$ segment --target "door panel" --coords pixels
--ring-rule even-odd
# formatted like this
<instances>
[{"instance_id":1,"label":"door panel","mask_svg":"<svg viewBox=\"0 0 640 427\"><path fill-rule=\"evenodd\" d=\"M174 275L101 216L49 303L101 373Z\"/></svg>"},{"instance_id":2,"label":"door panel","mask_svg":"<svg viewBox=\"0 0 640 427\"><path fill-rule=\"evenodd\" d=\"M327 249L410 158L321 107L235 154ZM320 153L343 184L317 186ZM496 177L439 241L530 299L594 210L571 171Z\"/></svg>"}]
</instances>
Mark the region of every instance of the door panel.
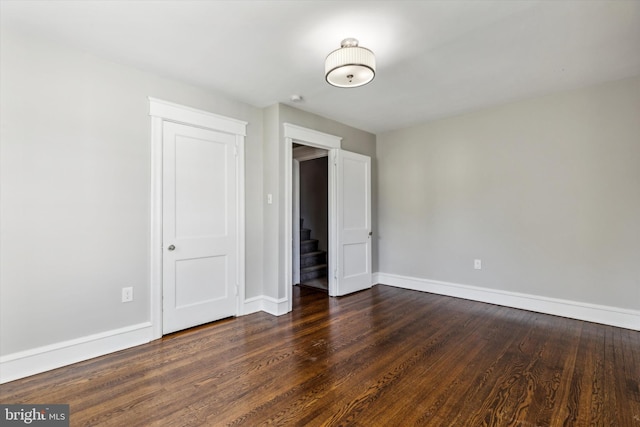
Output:
<instances>
[{"instance_id":1,"label":"door panel","mask_svg":"<svg viewBox=\"0 0 640 427\"><path fill-rule=\"evenodd\" d=\"M338 254L336 290L336 295L343 295L372 287L371 246L371 159L366 156L341 150L336 150L337 178L337 246Z\"/></svg>"},{"instance_id":2,"label":"door panel","mask_svg":"<svg viewBox=\"0 0 640 427\"><path fill-rule=\"evenodd\" d=\"M227 271L227 256L218 256L216 257L208 257L178 260L176 263L175 307L179 309L209 301L213 301L227 296L226 287L214 286L217 281L222 281L226 281ZM216 278L215 282L208 278Z\"/></svg>"},{"instance_id":3,"label":"door panel","mask_svg":"<svg viewBox=\"0 0 640 427\"><path fill-rule=\"evenodd\" d=\"M236 311L236 281L237 247L236 238L237 198L235 137L228 134L173 123L165 122L163 129L163 330L165 334L234 315Z\"/></svg>"},{"instance_id":4,"label":"door panel","mask_svg":"<svg viewBox=\"0 0 640 427\"><path fill-rule=\"evenodd\" d=\"M227 234L227 217L228 210L226 193L228 185L227 181L228 145L221 141L203 140L176 134L175 145L175 200L176 234L177 238L204 236L223 236Z\"/></svg>"},{"instance_id":5,"label":"door panel","mask_svg":"<svg viewBox=\"0 0 640 427\"><path fill-rule=\"evenodd\" d=\"M366 229L368 233L370 215L369 210L370 206L368 202L369 194L369 173L370 161L368 157L353 159L350 155L355 154L342 151L342 189L344 196L343 198L344 232L357 232Z\"/></svg>"},{"instance_id":6,"label":"door panel","mask_svg":"<svg viewBox=\"0 0 640 427\"><path fill-rule=\"evenodd\" d=\"M367 274L369 264L367 258L369 252L366 247L366 243L364 244L352 244L344 245L343 258L344 271L343 276L346 279L362 274Z\"/></svg>"}]
</instances>

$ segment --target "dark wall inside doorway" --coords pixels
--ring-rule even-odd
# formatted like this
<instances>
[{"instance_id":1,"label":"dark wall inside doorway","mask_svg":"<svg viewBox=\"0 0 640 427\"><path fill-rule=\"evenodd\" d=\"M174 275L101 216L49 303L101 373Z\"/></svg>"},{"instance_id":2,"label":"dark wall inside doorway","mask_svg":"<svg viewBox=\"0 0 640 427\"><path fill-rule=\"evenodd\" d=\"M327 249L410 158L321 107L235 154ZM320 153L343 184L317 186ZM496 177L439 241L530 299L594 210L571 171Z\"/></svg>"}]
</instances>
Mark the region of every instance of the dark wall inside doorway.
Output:
<instances>
[{"instance_id":1,"label":"dark wall inside doorway","mask_svg":"<svg viewBox=\"0 0 640 427\"><path fill-rule=\"evenodd\" d=\"M318 249L328 251L328 156L316 159L304 161L300 163L300 215L304 220L304 228L311 229L311 237L319 240Z\"/></svg>"}]
</instances>

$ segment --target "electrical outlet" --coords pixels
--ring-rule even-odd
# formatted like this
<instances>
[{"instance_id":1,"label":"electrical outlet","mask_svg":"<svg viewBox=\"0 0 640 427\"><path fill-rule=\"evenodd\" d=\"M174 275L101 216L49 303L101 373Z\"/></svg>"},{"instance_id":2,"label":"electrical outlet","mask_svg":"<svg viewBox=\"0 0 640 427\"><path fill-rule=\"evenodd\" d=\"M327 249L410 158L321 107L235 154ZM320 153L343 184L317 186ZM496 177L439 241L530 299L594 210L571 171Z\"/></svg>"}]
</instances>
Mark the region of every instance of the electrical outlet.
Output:
<instances>
[{"instance_id":1,"label":"electrical outlet","mask_svg":"<svg viewBox=\"0 0 640 427\"><path fill-rule=\"evenodd\" d=\"M126 288L122 288L122 302L129 302L133 301L133 287L124 287Z\"/></svg>"},{"instance_id":2,"label":"electrical outlet","mask_svg":"<svg viewBox=\"0 0 640 427\"><path fill-rule=\"evenodd\" d=\"M482 268L482 261L479 259L475 259L474 262L474 269L479 270L483 269Z\"/></svg>"}]
</instances>

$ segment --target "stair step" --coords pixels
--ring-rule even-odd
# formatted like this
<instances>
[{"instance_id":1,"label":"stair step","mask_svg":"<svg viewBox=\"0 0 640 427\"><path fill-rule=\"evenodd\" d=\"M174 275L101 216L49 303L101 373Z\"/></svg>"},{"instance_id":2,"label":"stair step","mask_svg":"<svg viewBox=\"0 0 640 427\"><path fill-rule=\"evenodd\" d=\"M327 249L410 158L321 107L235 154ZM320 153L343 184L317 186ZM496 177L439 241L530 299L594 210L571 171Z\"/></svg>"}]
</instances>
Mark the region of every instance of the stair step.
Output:
<instances>
[{"instance_id":1,"label":"stair step","mask_svg":"<svg viewBox=\"0 0 640 427\"><path fill-rule=\"evenodd\" d=\"M300 267L302 268L309 267L317 265L326 264L326 251L315 251L301 254L300 259Z\"/></svg>"},{"instance_id":2,"label":"stair step","mask_svg":"<svg viewBox=\"0 0 640 427\"><path fill-rule=\"evenodd\" d=\"M301 254L305 254L310 252L314 252L318 251L318 240L316 239L310 239L308 240L302 240L300 246L300 252Z\"/></svg>"},{"instance_id":3,"label":"stair step","mask_svg":"<svg viewBox=\"0 0 640 427\"><path fill-rule=\"evenodd\" d=\"M302 228L300 231L300 235L301 241L308 240L312 239L311 238L310 236L311 234L311 230L309 229Z\"/></svg>"},{"instance_id":4,"label":"stair step","mask_svg":"<svg viewBox=\"0 0 640 427\"><path fill-rule=\"evenodd\" d=\"M309 257L323 254L327 254L326 253L325 251L317 250L319 251L310 252L303 254L301 254L301 257Z\"/></svg>"},{"instance_id":5,"label":"stair step","mask_svg":"<svg viewBox=\"0 0 640 427\"><path fill-rule=\"evenodd\" d=\"M300 273L300 282L303 283L306 281L313 279L326 276L327 274L327 264L322 264L314 266L302 268Z\"/></svg>"},{"instance_id":6,"label":"stair step","mask_svg":"<svg viewBox=\"0 0 640 427\"><path fill-rule=\"evenodd\" d=\"M307 267L301 269L301 272L307 272L312 271L319 270L324 268L325 270L327 268L327 264L318 264L318 265Z\"/></svg>"}]
</instances>

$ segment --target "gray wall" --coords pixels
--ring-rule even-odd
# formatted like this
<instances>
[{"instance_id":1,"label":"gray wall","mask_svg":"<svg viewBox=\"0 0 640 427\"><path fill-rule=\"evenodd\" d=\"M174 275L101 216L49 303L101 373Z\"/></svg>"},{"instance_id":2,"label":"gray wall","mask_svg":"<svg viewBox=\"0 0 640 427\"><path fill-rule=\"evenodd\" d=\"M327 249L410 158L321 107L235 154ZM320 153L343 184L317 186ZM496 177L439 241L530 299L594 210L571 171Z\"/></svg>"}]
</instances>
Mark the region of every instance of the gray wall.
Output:
<instances>
[{"instance_id":1,"label":"gray wall","mask_svg":"<svg viewBox=\"0 0 640 427\"><path fill-rule=\"evenodd\" d=\"M264 126L263 141L264 162L262 191L263 190L264 217L263 240L264 268L263 273L263 294L273 298L278 298L279 292L279 285L284 279L280 278L281 243L280 222L280 182L281 178L280 163L281 155L279 112L278 104L263 109ZM272 194L273 202L269 205L266 200L267 194Z\"/></svg>"},{"instance_id":2,"label":"gray wall","mask_svg":"<svg viewBox=\"0 0 640 427\"><path fill-rule=\"evenodd\" d=\"M631 309L640 309L640 77L542 97L378 135L378 199L379 257L378 271L395 274ZM483 259L483 270L473 270L474 258Z\"/></svg>"},{"instance_id":3,"label":"gray wall","mask_svg":"<svg viewBox=\"0 0 640 427\"><path fill-rule=\"evenodd\" d=\"M0 337L0 355L8 354L149 321L150 151L150 124L148 95L250 122L246 142L246 263L246 297L262 295L263 241L262 181L263 177L262 111L206 90L142 72L40 40L24 38L3 28L1 37L0 104L2 126L0 137ZM135 301L122 305L120 289L125 286L133 286Z\"/></svg>"},{"instance_id":4,"label":"gray wall","mask_svg":"<svg viewBox=\"0 0 640 427\"><path fill-rule=\"evenodd\" d=\"M324 251L328 251L328 156L300 162L300 217L304 219L304 228L311 229L311 239L318 239L318 248Z\"/></svg>"}]
</instances>

